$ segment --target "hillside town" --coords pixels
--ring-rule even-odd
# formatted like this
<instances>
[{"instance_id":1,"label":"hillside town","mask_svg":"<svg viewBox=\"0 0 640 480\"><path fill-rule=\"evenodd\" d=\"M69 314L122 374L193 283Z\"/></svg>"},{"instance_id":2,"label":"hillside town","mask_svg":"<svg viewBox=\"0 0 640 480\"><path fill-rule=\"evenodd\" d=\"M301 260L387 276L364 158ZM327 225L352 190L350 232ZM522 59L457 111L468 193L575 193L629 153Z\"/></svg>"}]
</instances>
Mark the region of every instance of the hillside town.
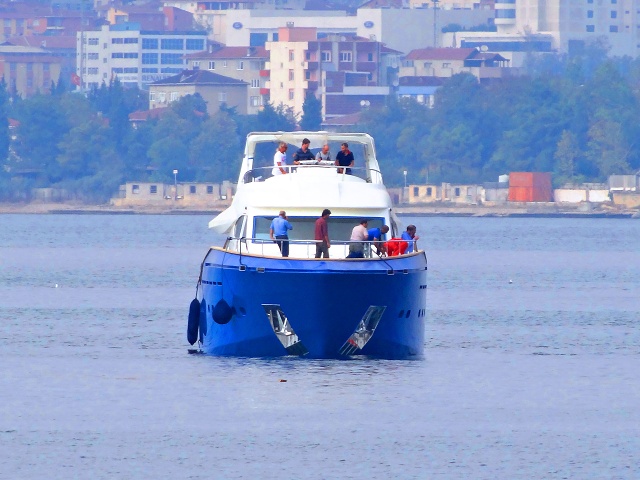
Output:
<instances>
[{"instance_id":1,"label":"hillside town","mask_svg":"<svg viewBox=\"0 0 640 480\"><path fill-rule=\"evenodd\" d=\"M255 116L273 106L290 115L301 126L310 97L318 104L319 129L340 131L361 125L362 117L389 104L389 99L407 100L427 111L434 108L437 93L450 78L467 73L479 85L491 85L523 75L527 61L588 51L589 46L599 45L612 57L637 59L640 48L640 5L638 0L576 4L560 1L551 6L541 0L505 0L469 2L450 0L371 0L362 4L301 0L189 1L185 0L139 1L72 0L48 5L26 1L1 2L0 13L4 26L0 48L0 66L10 101L55 93L61 86L86 96L116 82L124 88L143 92L145 107L125 114L124 119L133 130L171 114L171 106L196 95L206 104L206 115L227 114ZM523 171L502 175L496 182L448 183L444 156L439 165L427 165L407 183L407 165L395 165L394 184L402 183L398 173L404 171L404 187L388 188L395 204L409 208L481 206L495 208L528 204L578 206L587 213L595 209L636 209L640 207L639 175L630 172L635 162L613 160L592 175L607 183L563 182L573 178L578 155L570 151L574 138L563 133L554 157L565 171L561 179L550 172ZM171 168L140 164L131 167L148 174L116 180L110 207L119 208L218 209L229 203L235 191L233 172L219 181L169 181ZM8 118L10 158L21 168L5 167L7 175L30 182L47 168L31 168L16 151L18 121ZM63 186L34 182L30 200L43 203L69 200ZM595 127L581 133L587 139L612 137L605 128L618 126L595 121ZM99 111L96 125L116 128L114 112L102 119ZM430 169L441 171L437 182L428 183ZM605 140L587 144L606 150ZM164 180L147 175L162 169ZM63 177L54 173L49 176L59 183Z\"/></svg>"},{"instance_id":2,"label":"hillside town","mask_svg":"<svg viewBox=\"0 0 640 480\"><path fill-rule=\"evenodd\" d=\"M238 113L257 113L267 102L291 108L299 116L306 96L312 94L321 102L324 127L354 124L361 109L382 104L389 95L412 98L422 104L433 105L434 93L445 79L462 72L472 73L481 83L518 74L528 55L577 51L594 41L605 42L612 56L638 57L640 20L637 1L571 3L571 9L561 1L549 5L541 0L462 0L371 0L358 6L313 0L257 0L231 1L153 0L145 2L67 0L46 5L25 1L4 2L0 8L3 42L0 46L0 67L9 88L24 98L48 91L60 81L71 83L80 92L117 79L125 86L135 86L149 93L149 110L132 113L131 121L142 121L185 95L200 93L207 103L209 115L214 113L223 105L237 109Z\"/></svg>"}]
</instances>

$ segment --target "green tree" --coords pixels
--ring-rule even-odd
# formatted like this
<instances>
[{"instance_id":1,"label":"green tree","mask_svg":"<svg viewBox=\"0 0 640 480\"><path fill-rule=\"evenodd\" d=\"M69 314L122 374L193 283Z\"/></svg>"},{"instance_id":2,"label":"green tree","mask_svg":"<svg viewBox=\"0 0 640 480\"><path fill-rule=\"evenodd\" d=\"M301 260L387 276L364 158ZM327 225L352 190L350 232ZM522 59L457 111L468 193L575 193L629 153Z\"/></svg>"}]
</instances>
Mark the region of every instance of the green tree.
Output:
<instances>
[{"instance_id":1,"label":"green tree","mask_svg":"<svg viewBox=\"0 0 640 480\"><path fill-rule=\"evenodd\" d=\"M176 101L171 103L169 108L170 108L180 117L193 123L200 123L206 119L207 115L207 104L199 93L196 93L192 95L185 95Z\"/></svg>"},{"instance_id":2,"label":"green tree","mask_svg":"<svg viewBox=\"0 0 640 480\"><path fill-rule=\"evenodd\" d=\"M256 116L254 125L252 125L254 131L290 131L294 130L297 123L292 109L281 104L277 107L275 109L271 103L267 103L263 108Z\"/></svg>"},{"instance_id":3,"label":"green tree","mask_svg":"<svg viewBox=\"0 0 640 480\"><path fill-rule=\"evenodd\" d=\"M238 173L242 156L242 148L236 134L236 127L228 112L220 111L203 123L199 135L192 140L189 147L190 166L195 172L195 179L201 181L210 181L235 180Z\"/></svg>"},{"instance_id":4,"label":"green tree","mask_svg":"<svg viewBox=\"0 0 640 480\"><path fill-rule=\"evenodd\" d=\"M168 181L172 179L172 169L178 169L181 173L181 178L193 179L194 172L189 167L189 144L198 132L189 121L180 117L172 110L163 115L153 130L153 142L146 153L150 161L150 167L153 172L150 178L156 181Z\"/></svg>"},{"instance_id":5,"label":"green tree","mask_svg":"<svg viewBox=\"0 0 640 480\"><path fill-rule=\"evenodd\" d=\"M558 143L554 156L556 163L555 172L557 176L556 184L560 185L567 182L574 183L576 163L581 153L577 138L571 131L564 130Z\"/></svg>"},{"instance_id":6,"label":"green tree","mask_svg":"<svg viewBox=\"0 0 640 480\"><path fill-rule=\"evenodd\" d=\"M19 123L15 145L15 150L20 163L19 167L23 169L35 169L41 172L40 185L48 185L60 181L62 177L56 159L60 151L58 145L71 126L69 117L65 115L60 106L59 97L37 95L27 100L16 103L14 114Z\"/></svg>"},{"instance_id":7,"label":"green tree","mask_svg":"<svg viewBox=\"0 0 640 480\"><path fill-rule=\"evenodd\" d=\"M307 131L315 131L320 130L322 122L322 104L313 93L308 93L303 104L303 112L300 123L301 129Z\"/></svg>"},{"instance_id":8,"label":"green tree","mask_svg":"<svg viewBox=\"0 0 640 480\"><path fill-rule=\"evenodd\" d=\"M618 122L606 119L593 123L589 131L589 136L587 156L596 166L598 170L600 180L605 180L609 175L616 174L624 174L630 172L630 166L628 160L631 149L624 136L622 125Z\"/></svg>"}]
</instances>

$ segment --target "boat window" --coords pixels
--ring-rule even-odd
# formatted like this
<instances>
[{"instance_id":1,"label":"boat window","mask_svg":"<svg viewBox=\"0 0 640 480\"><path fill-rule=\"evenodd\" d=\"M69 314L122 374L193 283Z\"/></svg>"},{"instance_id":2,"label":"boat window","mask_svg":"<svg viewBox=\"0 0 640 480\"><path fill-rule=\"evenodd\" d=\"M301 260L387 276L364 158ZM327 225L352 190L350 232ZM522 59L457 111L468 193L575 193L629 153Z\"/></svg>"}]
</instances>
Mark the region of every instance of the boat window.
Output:
<instances>
[{"instance_id":1,"label":"boat window","mask_svg":"<svg viewBox=\"0 0 640 480\"><path fill-rule=\"evenodd\" d=\"M245 221L246 217L244 214L243 216L239 217L234 227L234 232L233 234L234 238L240 238L244 235L245 229L243 228L244 226Z\"/></svg>"},{"instance_id":2,"label":"boat window","mask_svg":"<svg viewBox=\"0 0 640 480\"><path fill-rule=\"evenodd\" d=\"M351 236L352 229L359 223L360 217L337 217L331 216L328 222L330 239L334 241L348 241ZM313 240L315 236L315 222L318 217L296 217L288 216L288 220L292 224L293 230L289 231L289 238L293 240ZM253 236L255 239L268 240L270 227L272 221L274 217L254 217L254 223ZM384 218L368 218L368 219L368 229L381 227L384 223Z\"/></svg>"},{"instance_id":3,"label":"boat window","mask_svg":"<svg viewBox=\"0 0 640 480\"><path fill-rule=\"evenodd\" d=\"M389 233L392 238L398 235L398 227L395 221L396 220L391 219L390 231Z\"/></svg>"}]
</instances>

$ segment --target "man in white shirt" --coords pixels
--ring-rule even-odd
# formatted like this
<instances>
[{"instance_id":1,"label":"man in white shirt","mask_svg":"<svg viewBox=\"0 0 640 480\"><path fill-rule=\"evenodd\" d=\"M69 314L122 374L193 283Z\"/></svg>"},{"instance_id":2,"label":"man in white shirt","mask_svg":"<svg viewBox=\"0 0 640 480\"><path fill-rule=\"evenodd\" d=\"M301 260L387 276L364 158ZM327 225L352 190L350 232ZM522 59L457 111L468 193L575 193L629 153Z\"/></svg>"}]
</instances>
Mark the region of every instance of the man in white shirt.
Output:
<instances>
[{"instance_id":1,"label":"man in white shirt","mask_svg":"<svg viewBox=\"0 0 640 480\"><path fill-rule=\"evenodd\" d=\"M280 142L279 146L275 153L273 163L274 161L274 166L272 170L272 175L279 175L288 173L285 167L287 166L286 157L286 152L289 145L285 142Z\"/></svg>"},{"instance_id":2,"label":"man in white shirt","mask_svg":"<svg viewBox=\"0 0 640 480\"><path fill-rule=\"evenodd\" d=\"M322 148L316 155L316 159L319 163L325 161L329 161L331 160L331 156L329 150L329 146L328 144L324 144Z\"/></svg>"},{"instance_id":3,"label":"man in white shirt","mask_svg":"<svg viewBox=\"0 0 640 480\"><path fill-rule=\"evenodd\" d=\"M362 219L359 225L358 225L353 228L350 241L355 243L349 243L349 253L347 258L364 258L364 243L359 243L368 240L368 232L367 228L368 222L366 219Z\"/></svg>"}]
</instances>

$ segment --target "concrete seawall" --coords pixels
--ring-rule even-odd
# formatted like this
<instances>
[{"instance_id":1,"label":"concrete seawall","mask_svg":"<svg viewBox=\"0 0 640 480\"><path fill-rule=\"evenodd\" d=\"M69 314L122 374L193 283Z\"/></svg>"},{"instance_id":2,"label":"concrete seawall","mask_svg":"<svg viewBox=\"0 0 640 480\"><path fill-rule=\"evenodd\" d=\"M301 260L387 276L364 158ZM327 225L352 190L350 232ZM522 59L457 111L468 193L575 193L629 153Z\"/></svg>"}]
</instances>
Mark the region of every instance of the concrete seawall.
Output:
<instances>
[{"instance_id":1,"label":"concrete seawall","mask_svg":"<svg viewBox=\"0 0 640 480\"><path fill-rule=\"evenodd\" d=\"M572 218L640 218L640 210L634 209L617 208L609 206L587 207L583 205L575 206L561 206L550 203L543 204L527 204L496 206L467 206L431 205L412 206L400 205L393 208L399 216L454 216L477 217L549 217ZM63 203L0 203L0 214L134 214L177 215L209 215L214 216L221 210L167 208L161 207L116 208L111 205L94 205Z\"/></svg>"}]
</instances>

